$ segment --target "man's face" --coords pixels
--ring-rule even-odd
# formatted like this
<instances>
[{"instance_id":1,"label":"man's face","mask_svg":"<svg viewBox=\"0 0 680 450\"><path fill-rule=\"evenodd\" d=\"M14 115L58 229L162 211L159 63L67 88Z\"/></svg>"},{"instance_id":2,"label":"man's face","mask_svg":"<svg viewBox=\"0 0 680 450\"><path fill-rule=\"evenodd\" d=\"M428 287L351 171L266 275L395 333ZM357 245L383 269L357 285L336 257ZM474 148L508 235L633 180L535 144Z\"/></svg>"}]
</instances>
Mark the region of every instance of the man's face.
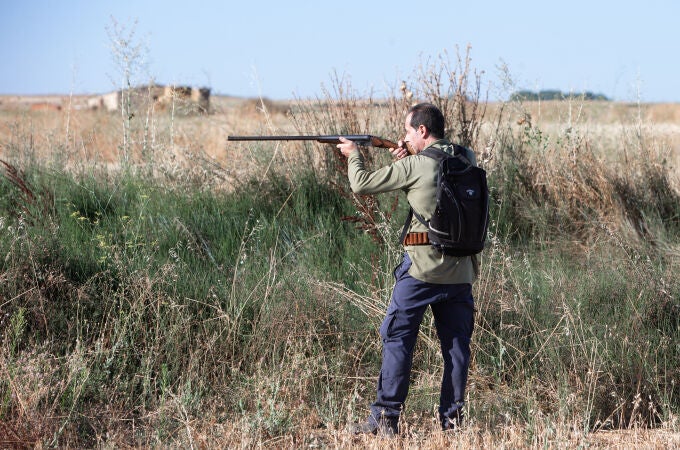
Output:
<instances>
[{"instance_id":1,"label":"man's face","mask_svg":"<svg viewBox=\"0 0 680 450\"><path fill-rule=\"evenodd\" d=\"M424 135L426 130L424 126L420 125L417 129L411 126L411 121L412 113L409 113L406 118L404 126L406 134L405 135L404 140L411 148L415 153L422 151L426 146Z\"/></svg>"}]
</instances>

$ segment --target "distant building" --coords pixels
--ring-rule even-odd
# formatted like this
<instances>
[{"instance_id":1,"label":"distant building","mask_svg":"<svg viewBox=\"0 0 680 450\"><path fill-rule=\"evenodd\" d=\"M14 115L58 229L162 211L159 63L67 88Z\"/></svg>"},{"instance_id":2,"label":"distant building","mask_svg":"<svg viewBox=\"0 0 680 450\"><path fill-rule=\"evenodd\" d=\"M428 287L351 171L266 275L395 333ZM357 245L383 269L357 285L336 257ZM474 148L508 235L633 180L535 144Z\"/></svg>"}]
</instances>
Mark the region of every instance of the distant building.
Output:
<instances>
[{"instance_id":1,"label":"distant building","mask_svg":"<svg viewBox=\"0 0 680 450\"><path fill-rule=\"evenodd\" d=\"M129 102L128 108L132 111L144 110L152 107L156 109L171 109L180 114L203 113L209 113L211 88L169 85L148 85L112 92L91 98L88 102L88 106L92 109L105 109L109 111L120 111L125 103Z\"/></svg>"},{"instance_id":2,"label":"distant building","mask_svg":"<svg viewBox=\"0 0 680 450\"><path fill-rule=\"evenodd\" d=\"M30 106L30 110L33 111L61 111L62 109L62 105L51 102L39 102L37 103L32 103Z\"/></svg>"}]
</instances>

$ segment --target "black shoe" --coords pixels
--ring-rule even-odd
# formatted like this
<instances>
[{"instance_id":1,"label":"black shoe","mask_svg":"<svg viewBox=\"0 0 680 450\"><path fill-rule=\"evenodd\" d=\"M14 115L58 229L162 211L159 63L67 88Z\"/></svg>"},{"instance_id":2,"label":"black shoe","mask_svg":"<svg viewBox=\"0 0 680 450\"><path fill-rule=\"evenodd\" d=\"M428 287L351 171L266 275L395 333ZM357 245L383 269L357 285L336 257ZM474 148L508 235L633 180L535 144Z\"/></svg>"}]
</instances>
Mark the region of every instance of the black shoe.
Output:
<instances>
[{"instance_id":1,"label":"black shoe","mask_svg":"<svg viewBox=\"0 0 680 450\"><path fill-rule=\"evenodd\" d=\"M399 435L398 426L398 418L384 418L379 420L377 424L372 420L368 420L360 423L354 423L348 426L348 431L354 435L371 434L386 437L395 437Z\"/></svg>"},{"instance_id":2,"label":"black shoe","mask_svg":"<svg viewBox=\"0 0 680 450\"><path fill-rule=\"evenodd\" d=\"M461 428L464 419L464 415L462 411L457 410L453 417L440 417L441 422L441 426L443 431L456 430Z\"/></svg>"}]
</instances>

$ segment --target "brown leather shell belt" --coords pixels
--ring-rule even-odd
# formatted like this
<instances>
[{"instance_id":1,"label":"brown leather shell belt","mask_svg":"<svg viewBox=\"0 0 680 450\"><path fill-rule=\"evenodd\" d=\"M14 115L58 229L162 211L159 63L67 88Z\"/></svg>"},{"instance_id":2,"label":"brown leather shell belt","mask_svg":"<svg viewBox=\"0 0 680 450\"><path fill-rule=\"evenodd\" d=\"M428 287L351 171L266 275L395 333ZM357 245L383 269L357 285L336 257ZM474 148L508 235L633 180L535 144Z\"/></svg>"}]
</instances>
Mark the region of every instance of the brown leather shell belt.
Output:
<instances>
[{"instance_id":1,"label":"brown leather shell belt","mask_svg":"<svg viewBox=\"0 0 680 450\"><path fill-rule=\"evenodd\" d=\"M416 245L426 245L430 243L429 241L427 232L411 232L413 233L408 233L404 239L403 245L407 246Z\"/></svg>"}]
</instances>

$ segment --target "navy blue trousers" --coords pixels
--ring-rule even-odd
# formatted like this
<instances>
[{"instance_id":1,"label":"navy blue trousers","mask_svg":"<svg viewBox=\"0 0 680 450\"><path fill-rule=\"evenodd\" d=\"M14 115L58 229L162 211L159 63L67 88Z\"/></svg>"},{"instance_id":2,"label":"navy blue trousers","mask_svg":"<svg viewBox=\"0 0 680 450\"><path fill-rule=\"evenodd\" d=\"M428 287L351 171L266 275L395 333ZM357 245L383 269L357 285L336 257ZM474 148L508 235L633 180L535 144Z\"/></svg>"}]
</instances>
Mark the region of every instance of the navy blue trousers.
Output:
<instances>
[{"instance_id":1,"label":"navy blue trousers","mask_svg":"<svg viewBox=\"0 0 680 450\"><path fill-rule=\"evenodd\" d=\"M463 406L470 358L470 342L474 321L474 302L470 284L450 284L446 285L425 283L410 276L408 270L412 262L406 253L402 262L394 271L395 285L385 318L379 330L383 341L382 363L377 388L377 399L371 406L371 416L369 420L377 424L381 417L398 418L408 394L414 347L423 316L428 306L432 308L437 333L440 343L444 365L441 386L439 411L440 419L455 418Z\"/></svg>"}]
</instances>

